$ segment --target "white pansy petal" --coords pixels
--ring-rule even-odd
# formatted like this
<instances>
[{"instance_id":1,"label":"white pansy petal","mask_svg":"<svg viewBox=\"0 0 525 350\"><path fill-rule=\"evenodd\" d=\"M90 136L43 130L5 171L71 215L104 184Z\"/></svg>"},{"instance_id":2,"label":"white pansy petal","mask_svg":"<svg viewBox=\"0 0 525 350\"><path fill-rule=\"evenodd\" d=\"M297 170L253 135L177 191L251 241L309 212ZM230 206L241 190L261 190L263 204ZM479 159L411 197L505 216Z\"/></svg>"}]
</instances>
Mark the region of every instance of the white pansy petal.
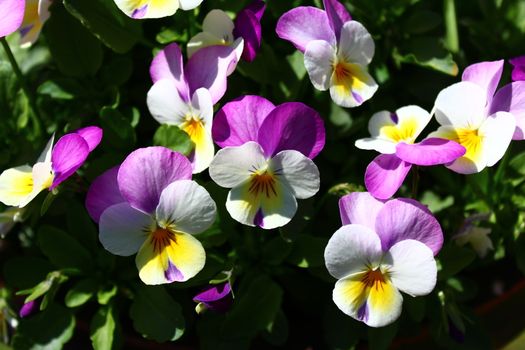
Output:
<instances>
[{"instance_id":1,"label":"white pansy petal","mask_svg":"<svg viewBox=\"0 0 525 350\"><path fill-rule=\"evenodd\" d=\"M159 204L156 209L156 216L157 220L161 226L172 228L173 230L191 234L197 234L203 232L212 225L216 217L216 207L215 203L206 190L194 181L190 180L180 180L171 184L164 189L161 194Z\"/></svg>"},{"instance_id":2,"label":"white pansy petal","mask_svg":"<svg viewBox=\"0 0 525 350\"><path fill-rule=\"evenodd\" d=\"M198 88L193 95L191 105L194 111L200 118L206 130L211 133L212 128L213 114L213 103L212 98L210 93L207 89L203 88Z\"/></svg>"},{"instance_id":3,"label":"white pansy petal","mask_svg":"<svg viewBox=\"0 0 525 350\"><path fill-rule=\"evenodd\" d=\"M154 221L150 216L130 207L128 203L120 203L107 208L102 214L99 223L99 239L106 250L116 255L125 256L129 256L137 253L139 249L147 238L149 233L155 228Z\"/></svg>"},{"instance_id":4,"label":"white pansy petal","mask_svg":"<svg viewBox=\"0 0 525 350\"><path fill-rule=\"evenodd\" d=\"M147 104L150 112L155 120L162 124L175 125L179 125L185 120L185 116L190 113L190 106L180 96L173 81L167 79L163 79L156 82L149 90L147 96Z\"/></svg>"},{"instance_id":5,"label":"white pansy petal","mask_svg":"<svg viewBox=\"0 0 525 350\"><path fill-rule=\"evenodd\" d=\"M209 168L210 177L221 187L232 188L241 184L248 180L254 170L259 169L267 162L262 149L260 145L255 142L250 141L239 147L227 147L218 151Z\"/></svg>"},{"instance_id":6,"label":"white pansy petal","mask_svg":"<svg viewBox=\"0 0 525 350\"><path fill-rule=\"evenodd\" d=\"M371 286L363 282L364 274L358 274L341 280L337 282L333 291L333 299L338 308L346 314L359 321L363 322L371 327L382 327L392 323L400 316L402 309L402 298L401 294L391 282L383 282L378 286Z\"/></svg>"},{"instance_id":7,"label":"white pansy petal","mask_svg":"<svg viewBox=\"0 0 525 350\"><path fill-rule=\"evenodd\" d=\"M485 112L486 102L486 92L477 85L473 83L465 81L454 84L442 90L438 95L436 99L434 108L437 121L443 126L450 125L460 128L478 128L483 122L486 116Z\"/></svg>"},{"instance_id":8,"label":"white pansy petal","mask_svg":"<svg viewBox=\"0 0 525 350\"><path fill-rule=\"evenodd\" d=\"M382 255L381 244L379 237L374 231L367 227L355 224L350 224L342 227L333 234L328 243L325 249L324 254L325 263L328 270L333 277L340 279L350 275L362 272L366 270L368 266L376 266L379 262Z\"/></svg>"},{"instance_id":9,"label":"white pansy petal","mask_svg":"<svg viewBox=\"0 0 525 350\"><path fill-rule=\"evenodd\" d=\"M34 198L33 193L34 188L33 183L32 168L26 165L6 170L0 175L0 202L1 202L8 206L24 207L30 200Z\"/></svg>"},{"instance_id":10,"label":"white pansy petal","mask_svg":"<svg viewBox=\"0 0 525 350\"><path fill-rule=\"evenodd\" d=\"M135 19L158 18L170 16L174 14L179 7L179 1L173 0L114 0L117 7L128 16Z\"/></svg>"},{"instance_id":11,"label":"white pansy petal","mask_svg":"<svg viewBox=\"0 0 525 350\"><path fill-rule=\"evenodd\" d=\"M437 274L437 267L432 250L424 244L416 240L403 240L393 245L385 256L383 262L391 266L388 269L390 278L395 287L404 292L412 296L420 296L429 294L434 288L436 284Z\"/></svg>"},{"instance_id":12,"label":"white pansy petal","mask_svg":"<svg viewBox=\"0 0 525 350\"><path fill-rule=\"evenodd\" d=\"M318 168L313 161L297 151L294 150L280 151L276 156L272 158L270 167L278 174L277 178L281 181L284 181L291 189L293 194L296 198L303 199L309 198L313 196L318 192L320 185L320 176Z\"/></svg>"},{"instance_id":13,"label":"white pansy petal","mask_svg":"<svg viewBox=\"0 0 525 350\"><path fill-rule=\"evenodd\" d=\"M369 64L374 56L375 46L374 42L370 34L362 24L356 21L349 21L344 24L341 30L341 35L339 43L339 55L343 57L345 61L359 64L365 66Z\"/></svg>"},{"instance_id":14,"label":"white pansy petal","mask_svg":"<svg viewBox=\"0 0 525 350\"><path fill-rule=\"evenodd\" d=\"M194 36L190 39L187 45L187 50L188 58L190 58L199 50L203 48L215 45L223 45L222 39L212 33L206 32L200 32Z\"/></svg>"},{"instance_id":15,"label":"white pansy petal","mask_svg":"<svg viewBox=\"0 0 525 350\"><path fill-rule=\"evenodd\" d=\"M487 166L492 166L498 162L503 157L509 146L516 127L516 119L513 114L506 112L497 112L487 118L480 128L479 133L484 136L483 145Z\"/></svg>"},{"instance_id":16,"label":"white pansy petal","mask_svg":"<svg viewBox=\"0 0 525 350\"><path fill-rule=\"evenodd\" d=\"M365 150L374 150L380 153L385 154L394 154L396 151L396 143L392 142L393 141L386 140L379 138L365 138L363 139L356 140L355 145L357 148Z\"/></svg>"},{"instance_id":17,"label":"white pansy petal","mask_svg":"<svg viewBox=\"0 0 525 350\"><path fill-rule=\"evenodd\" d=\"M313 40L307 46L304 55L304 63L312 83L316 89L323 91L328 90L330 86L330 81L333 70L333 65L336 59L336 55L335 48L328 42L321 40Z\"/></svg>"},{"instance_id":18,"label":"white pansy petal","mask_svg":"<svg viewBox=\"0 0 525 350\"><path fill-rule=\"evenodd\" d=\"M233 41L233 36L234 24L230 17L222 10L214 9L208 13L204 19L202 27L203 31L211 34L228 42Z\"/></svg>"},{"instance_id":19,"label":"white pansy petal","mask_svg":"<svg viewBox=\"0 0 525 350\"><path fill-rule=\"evenodd\" d=\"M403 132L412 134L414 139L415 140L429 123L431 119L431 114L422 108L418 106L414 105L408 105L400 108L396 110L395 116L397 117L397 125L400 127L411 130L406 130Z\"/></svg>"},{"instance_id":20,"label":"white pansy petal","mask_svg":"<svg viewBox=\"0 0 525 350\"><path fill-rule=\"evenodd\" d=\"M338 105L344 107L355 107L359 106L373 96L379 87L372 76L368 73L364 67L358 64L348 63L338 63L332 74L330 82L330 94L333 101Z\"/></svg>"},{"instance_id":21,"label":"white pansy petal","mask_svg":"<svg viewBox=\"0 0 525 350\"><path fill-rule=\"evenodd\" d=\"M381 111L374 114L369 121L368 126L368 131L372 137L376 137L380 136L380 132L382 127L389 126L395 126L397 121L394 121L393 113L386 111Z\"/></svg>"},{"instance_id":22,"label":"white pansy petal","mask_svg":"<svg viewBox=\"0 0 525 350\"><path fill-rule=\"evenodd\" d=\"M38 162L43 162L47 163L51 162L52 150L53 148L55 135L53 134L46 145L46 146L43 151L40 155L37 161Z\"/></svg>"},{"instance_id":23,"label":"white pansy petal","mask_svg":"<svg viewBox=\"0 0 525 350\"><path fill-rule=\"evenodd\" d=\"M202 2L204 0L179 0L180 8L183 10L190 10L194 9L199 6Z\"/></svg>"},{"instance_id":24,"label":"white pansy petal","mask_svg":"<svg viewBox=\"0 0 525 350\"><path fill-rule=\"evenodd\" d=\"M271 229L284 226L292 219L297 210L297 202L293 194L288 187L276 181L271 189L267 187L254 188L252 181L247 181L241 185L234 188L229 192L226 204L226 208L232 217L239 222L249 226L258 226L265 229Z\"/></svg>"}]
</instances>

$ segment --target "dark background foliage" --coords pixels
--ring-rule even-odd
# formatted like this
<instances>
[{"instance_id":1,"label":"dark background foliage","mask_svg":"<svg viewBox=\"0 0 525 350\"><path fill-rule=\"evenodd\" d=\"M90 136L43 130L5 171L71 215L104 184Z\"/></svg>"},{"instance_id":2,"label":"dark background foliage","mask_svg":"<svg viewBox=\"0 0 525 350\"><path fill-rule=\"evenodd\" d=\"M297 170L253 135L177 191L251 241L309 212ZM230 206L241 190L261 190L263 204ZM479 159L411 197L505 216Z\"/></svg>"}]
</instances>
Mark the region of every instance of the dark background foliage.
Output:
<instances>
[{"instance_id":1,"label":"dark background foliage","mask_svg":"<svg viewBox=\"0 0 525 350\"><path fill-rule=\"evenodd\" d=\"M219 217L215 225L200 237L208 255L205 269L189 282L149 288L139 281L133 258L114 257L103 249L98 240L97 228L84 209L85 194L92 180L137 148L157 143L185 153L189 151L188 137L175 128L161 127L150 117L144 100L151 85L148 70L153 54L172 41L182 46L197 32L207 11L216 8L236 13L249 1L207 0L195 11L181 12L170 18L141 21L128 20L109 0L66 0L53 3L51 16L37 44L29 50L14 50L37 103L38 115L33 114L6 57L0 54L0 169L33 162L53 131L59 135L85 125L101 125L105 138L84 167L55 194L43 194L25 211L24 220L0 243L3 288L0 297L4 323L13 318L27 295L41 301L41 313L20 321L16 332L0 326L5 339L15 349L87 348L104 349L120 348L289 349L412 348L483 349L507 345L525 329L525 321L516 310L523 310L523 274L525 270L524 200L525 158L522 143L514 142L502 161L479 174L465 177L439 167L418 170L419 185L410 176L398 196L414 197L428 205L442 223L446 243L438 258L440 267L436 289L430 296L415 299L404 295L403 315L394 325L372 330L342 314L332 302L331 293L334 282L324 267L323 252L329 237L340 225L337 203L340 196L363 188L364 169L376 154L354 148L354 140L367 135L367 120L377 111L415 104L430 110L438 91L460 79L459 73L470 63L522 56L525 39L525 3L520 0L485 0L455 1L381 0L343 0L353 17L364 24L374 37L377 52L369 69L381 86L374 98L352 111L335 106L328 94L314 90L304 69L302 55L288 43L277 38L274 28L279 17L293 7L307 5L322 7L320 0L270 0L263 21L263 48L254 63L241 63L228 82L229 88L221 104L246 93L264 96L275 103L301 101L320 111L327 128L327 147L316 160L322 176L322 189L315 198L301 202L295 220L280 230L267 231L240 226L229 217L224 206L226 191L216 186L205 173L197 177L218 203ZM494 250L481 260L469 246L460 247L450 240L470 214L492 213L483 226L490 227ZM205 285L229 279L234 283L235 303L230 313L196 315L191 298ZM502 82L509 82L510 70L507 64ZM11 47L17 47L17 37L10 38Z\"/></svg>"}]
</instances>

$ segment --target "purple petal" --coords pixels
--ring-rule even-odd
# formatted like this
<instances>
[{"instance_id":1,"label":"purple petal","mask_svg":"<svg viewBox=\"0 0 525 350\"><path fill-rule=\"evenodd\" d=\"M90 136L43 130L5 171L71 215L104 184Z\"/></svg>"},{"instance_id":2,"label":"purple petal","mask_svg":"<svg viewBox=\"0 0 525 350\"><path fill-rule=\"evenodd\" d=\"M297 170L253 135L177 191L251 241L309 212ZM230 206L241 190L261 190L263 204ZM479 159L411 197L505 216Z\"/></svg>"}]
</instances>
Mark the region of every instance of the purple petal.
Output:
<instances>
[{"instance_id":1,"label":"purple petal","mask_svg":"<svg viewBox=\"0 0 525 350\"><path fill-rule=\"evenodd\" d=\"M209 309L220 312L224 312L228 311L232 304L233 300L231 292L231 286L229 282L225 282L217 285L210 285L200 293L196 295L193 299L196 302L202 303Z\"/></svg>"},{"instance_id":2,"label":"purple petal","mask_svg":"<svg viewBox=\"0 0 525 350\"><path fill-rule=\"evenodd\" d=\"M136 19L140 19L144 17L146 13L148 8L148 4L134 10L131 15L132 18Z\"/></svg>"},{"instance_id":3,"label":"purple petal","mask_svg":"<svg viewBox=\"0 0 525 350\"><path fill-rule=\"evenodd\" d=\"M405 198L391 200L387 202L377 216L376 225L376 232L380 237L383 251L387 251L395 244L403 240L411 239L420 241L429 247L436 256L443 244L443 233L438 222L427 208L420 203L414 200Z\"/></svg>"},{"instance_id":4,"label":"purple petal","mask_svg":"<svg viewBox=\"0 0 525 350\"><path fill-rule=\"evenodd\" d=\"M238 14L235 23L234 35L236 38L241 37L244 39L244 48L242 56L243 59L248 62L252 62L255 58L258 51L261 45L262 39L262 30L260 20L254 12L245 9Z\"/></svg>"},{"instance_id":5,"label":"purple petal","mask_svg":"<svg viewBox=\"0 0 525 350\"><path fill-rule=\"evenodd\" d=\"M448 164L461 157L466 153L465 147L453 141L439 138L428 138L417 144L407 144L403 142L397 144L396 149L396 155L405 162L422 166L430 166L442 164Z\"/></svg>"},{"instance_id":6,"label":"purple petal","mask_svg":"<svg viewBox=\"0 0 525 350\"><path fill-rule=\"evenodd\" d=\"M506 85L497 91L490 107L489 114L490 115L500 111L509 112L515 116L517 125L513 138L515 140L521 140L525 139L525 81L518 81Z\"/></svg>"},{"instance_id":7,"label":"purple petal","mask_svg":"<svg viewBox=\"0 0 525 350\"><path fill-rule=\"evenodd\" d=\"M189 88L185 77L183 63L183 57L180 48L176 43L172 43L159 52L154 58L150 67L150 75L154 83L162 79L170 79L175 81L176 88L185 101L190 101Z\"/></svg>"},{"instance_id":8,"label":"purple petal","mask_svg":"<svg viewBox=\"0 0 525 350\"><path fill-rule=\"evenodd\" d=\"M212 129L213 140L222 148L229 146L240 146L249 141L256 141L260 126L264 120L275 107L271 102L260 96L242 96L233 101L226 104L219 110L214 119Z\"/></svg>"},{"instance_id":9,"label":"purple petal","mask_svg":"<svg viewBox=\"0 0 525 350\"><path fill-rule=\"evenodd\" d=\"M292 43L299 51L304 52L308 43L314 40L325 40L333 46L336 46L336 37L334 32L330 26L330 23L326 12L314 7L297 7L283 14L277 23L276 32L279 37Z\"/></svg>"},{"instance_id":10,"label":"purple petal","mask_svg":"<svg viewBox=\"0 0 525 350\"><path fill-rule=\"evenodd\" d=\"M169 259L168 261L168 268L165 272L165 277L169 282L180 281L184 281L184 277L181 271L177 269L177 268Z\"/></svg>"},{"instance_id":11,"label":"purple petal","mask_svg":"<svg viewBox=\"0 0 525 350\"><path fill-rule=\"evenodd\" d=\"M404 161L399 158L394 154L383 154L376 157L368 166L365 173L365 185L368 191L375 197L379 199L388 199L394 195L401 186L411 168L411 164Z\"/></svg>"},{"instance_id":12,"label":"purple petal","mask_svg":"<svg viewBox=\"0 0 525 350\"><path fill-rule=\"evenodd\" d=\"M237 58L235 49L229 46L210 46L198 50L189 60L185 68L185 74L187 78L190 90L190 94L193 94L197 89L202 88L208 89L212 97L213 104L217 103L222 97L226 91L227 85L227 80L228 72L232 72L231 66L237 64Z\"/></svg>"},{"instance_id":13,"label":"purple petal","mask_svg":"<svg viewBox=\"0 0 525 350\"><path fill-rule=\"evenodd\" d=\"M103 132L101 128L94 126L91 126L76 130L75 133L81 136L86 142L88 144L89 152L91 152L98 146L101 141L103 136Z\"/></svg>"},{"instance_id":14,"label":"purple petal","mask_svg":"<svg viewBox=\"0 0 525 350\"><path fill-rule=\"evenodd\" d=\"M126 201L122 196L118 188L117 175L118 175L119 165L108 170L94 180L91 185L87 193L85 205L89 214L94 221L98 223L103 212L109 207Z\"/></svg>"},{"instance_id":15,"label":"purple petal","mask_svg":"<svg viewBox=\"0 0 525 350\"><path fill-rule=\"evenodd\" d=\"M262 147L265 152L266 156L272 156L283 150L297 150L307 157L313 159L320 153L324 146L325 142L325 133L324 122L316 111L301 103L292 102L279 105L268 115L261 125L258 136L258 142Z\"/></svg>"},{"instance_id":16,"label":"purple petal","mask_svg":"<svg viewBox=\"0 0 525 350\"><path fill-rule=\"evenodd\" d=\"M495 93L501 77L504 63L504 60L500 60L498 61L482 62L468 66L464 71L462 77L462 81L469 81L475 83L487 92L487 102L489 105Z\"/></svg>"},{"instance_id":17,"label":"purple petal","mask_svg":"<svg viewBox=\"0 0 525 350\"><path fill-rule=\"evenodd\" d=\"M54 179L50 190L55 188L69 177L76 172L76 171L85 161L89 153L89 147L84 138L77 134L67 134L60 138L53 149L51 158L53 173L54 171Z\"/></svg>"},{"instance_id":18,"label":"purple petal","mask_svg":"<svg viewBox=\"0 0 525 350\"><path fill-rule=\"evenodd\" d=\"M122 195L129 203L134 208L148 214L154 213L159 201L161 193L168 185L177 180L187 179L191 179L192 175L192 166L188 159L181 154L162 147L150 147L139 149L131 153L124 161L120 167L117 177L118 186Z\"/></svg>"},{"instance_id":19,"label":"purple petal","mask_svg":"<svg viewBox=\"0 0 525 350\"><path fill-rule=\"evenodd\" d=\"M521 81L525 80L525 56L520 56L509 60L509 63L513 66L512 75L512 80L515 81Z\"/></svg>"},{"instance_id":20,"label":"purple petal","mask_svg":"<svg viewBox=\"0 0 525 350\"><path fill-rule=\"evenodd\" d=\"M0 3L0 38L4 37L16 31L21 25L23 21L25 9L25 0L2 0Z\"/></svg>"},{"instance_id":21,"label":"purple petal","mask_svg":"<svg viewBox=\"0 0 525 350\"><path fill-rule=\"evenodd\" d=\"M339 40L340 36L341 29L344 23L352 20L351 16L343 4L336 0L323 0L324 7L329 20L330 25L332 29L336 35L337 40Z\"/></svg>"},{"instance_id":22,"label":"purple petal","mask_svg":"<svg viewBox=\"0 0 525 350\"><path fill-rule=\"evenodd\" d=\"M41 300L37 299L28 302L23 305L19 312L19 316L22 318L25 318L39 311L40 305L40 301Z\"/></svg>"},{"instance_id":23,"label":"purple petal","mask_svg":"<svg viewBox=\"0 0 525 350\"><path fill-rule=\"evenodd\" d=\"M262 18L266 9L266 4L264 1L260 0L254 0L247 6L246 6L244 10L248 10L254 13L258 21L261 21Z\"/></svg>"},{"instance_id":24,"label":"purple petal","mask_svg":"<svg viewBox=\"0 0 525 350\"><path fill-rule=\"evenodd\" d=\"M339 201L339 207L342 225L357 224L365 226L375 230L375 224L377 215L384 205L384 202L375 198L367 192L354 192L342 197Z\"/></svg>"}]
</instances>

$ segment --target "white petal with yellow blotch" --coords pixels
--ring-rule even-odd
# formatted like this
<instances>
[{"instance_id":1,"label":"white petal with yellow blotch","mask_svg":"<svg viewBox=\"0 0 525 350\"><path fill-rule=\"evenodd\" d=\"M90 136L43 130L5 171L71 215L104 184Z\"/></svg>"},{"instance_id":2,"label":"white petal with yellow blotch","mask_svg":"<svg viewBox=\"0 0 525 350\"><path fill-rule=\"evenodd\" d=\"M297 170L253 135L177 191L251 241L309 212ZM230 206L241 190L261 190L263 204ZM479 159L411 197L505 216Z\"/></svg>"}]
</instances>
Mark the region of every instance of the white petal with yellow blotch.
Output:
<instances>
[{"instance_id":1,"label":"white petal with yellow blotch","mask_svg":"<svg viewBox=\"0 0 525 350\"><path fill-rule=\"evenodd\" d=\"M181 9L184 10L190 10L194 9L199 6L202 2L204 0L179 0L179 4Z\"/></svg>"},{"instance_id":2,"label":"white petal with yellow blotch","mask_svg":"<svg viewBox=\"0 0 525 350\"><path fill-rule=\"evenodd\" d=\"M398 109L394 114L387 111L382 111L374 114L369 122L368 129L372 137L363 139L357 140L355 144L357 148L370 150L371 149L375 150L383 154L393 154L396 150L396 145L401 142L410 144L414 143L417 138L429 122L432 116L423 109L414 105L410 105Z\"/></svg>"},{"instance_id":3,"label":"white petal with yellow blotch","mask_svg":"<svg viewBox=\"0 0 525 350\"><path fill-rule=\"evenodd\" d=\"M136 19L157 18L166 17L175 14L175 13L179 7L179 0L114 0L119 9L124 12L128 16Z\"/></svg>"},{"instance_id":4,"label":"white petal with yellow blotch","mask_svg":"<svg viewBox=\"0 0 525 350\"><path fill-rule=\"evenodd\" d=\"M199 240L189 234L161 229L153 234L154 235L146 240L140 249L135 259L136 265L139 271L139 276L145 284L154 285L175 282L180 282L187 281L201 271L205 264L206 256L205 251Z\"/></svg>"},{"instance_id":5,"label":"white petal with yellow blotch","mask_svg":"<svg viewBox=\"0 0 525 350\"><path fill-rule=\"evenodd\" d=\"M173 81L167 79L163 79L156 82L149 91L147 97L147 103L151 114L160 124L175 125L186 132L195 146L193 153L189 157L193 165L193 173L199 173L206 169L212 161L215 151L211 132L213 116L213 104L211 96L208 90L204 88L197 89L189 102L184 101L180 96Z\"/></svg>"}]
</instances>

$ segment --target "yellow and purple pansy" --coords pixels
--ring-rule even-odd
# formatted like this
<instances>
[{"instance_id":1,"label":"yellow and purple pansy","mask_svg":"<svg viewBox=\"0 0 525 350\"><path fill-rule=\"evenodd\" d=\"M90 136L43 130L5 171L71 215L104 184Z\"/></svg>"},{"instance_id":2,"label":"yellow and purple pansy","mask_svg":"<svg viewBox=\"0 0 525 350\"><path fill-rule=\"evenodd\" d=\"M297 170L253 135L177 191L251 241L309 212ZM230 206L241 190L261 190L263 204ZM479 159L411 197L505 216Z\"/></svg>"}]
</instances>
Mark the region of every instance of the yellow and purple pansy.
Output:
<instances>
[{"instance_id":1,"label":"yellow and purple pansy","mask_svg":"<svg viewBox=\"0 0 525 350\"><path fill-rule=\"evenodd\" d=\"M136 150L129 155L121 165L107 171L95 180L88 191L86 206L90 215L99 225L99 238L104 248L115 255L126 256L137 254L135 261L141 280L146 284L154 285L175 282L183 282L195 276L205 265L206 256L203 246L195 236L204 231L214 223L216 215L216 205L206 190L191 179L192 175L192 165L185 156L163 147L150 147Z\"/></svg>"},{"instance_id":2,"label":"yellow and purple pansy","mask_svg":"<svg viewBox=\"0 0 525 350\"><path fill-rule=\"evenodd\" d=\"M438 138L428 138L418 143L414 143L431 119L431 115L426 111L418 106L412 105L397 109L395 113L384 111L374 114L370 120L368 127L371 137L357 140L355 144L358 149L375 150L383 154L376 157L368 166L365 173L365 184L368 191L378 199L387 199L392 197L402 184L413 164L421 166L430 166L450 163L465 154L465 148L456 142Z\"/></svg>"},{"instance_id":3,"label":"yellow and purple pansy","mask_svg":"<svg viewBox=\"0 0 525 350\"><path fill-rule=\"evenodd\" d=\"M214 147L211 133L213 114L213 105L219 101L225 93L227 84L227 77L231 69L235 69L237 58L233 49L225 46L213 46L201 49L191 57L184 67L181 51L177 44L171 44L157 54L151 65L150 71L154 84L148 92L147 103L151 114L160 124L175 125L188 134L195 147L189 158L193 165L193 172L198 173L207 169L214 155ZM212 69L203 69L203 67L215 67Z\"/></svg>"},{"instance_id":4,"label":"yellow and purple pansy","mask_svg":"<svg viewBox=\"0 0 525 350\"><path fill-rule=\"evenodd\" d=\"M284 226L293 218L297 209L296 198L303 199L312 197L319 189L320 181L318 169L312 160L324 148L325 138L325 131L323 122L317 112L302 103L285 103L275 107L270 101L258 96L245 96L226 104L217 114L213 126L213 139L222 149L218 151L209 168L210 176L220 187L231 188L227 198L226 207L232 218L243 224L268 229Z\"/></svg>"},{"instance_id":5,"label":"yellow and purple pansy","mask_svg":"<svg viewBox=\"0 0 525 350\"><path fill-rule=\"evenodd\" d=\"M92 150L97 147L102 138L102 130L94 126L90 126L65 135L59 139L55 146L53 145L54 137L50 139L46 147L36 162L33 166L25 165L5 170L0 176L0 201L6 205L22 208L30 202L42 191L46 189L52 190L76 172L79 167L83 164Z\"/></svg>"},{"instance_id":6,"label":"yellow and purple pansy","mask_svg":"<svg viewBox=\"0 0 525 350\"><path fill-rule=\"evenodd\" d=\"M503 156L513 138L519 140L524 139L525 118L523 104L525 97L525 82L515 82L507 85L496 91L501 77L504 60L490 62L483 62L469 66L464 71L461 82L451 85L440 92L436 99L434 108L437 121L441 125L437 131L431 133L428 137L436 137L449 139L457 142L467 148L464 156L447 165L449 169L462 174L478 173L486 167L490 167L497 163Z\"/></svg>"},{"instance_id":7,"label":"yellow and purple pansy","mask_svg":"<svg viewBox=\"0 0 525 350\"><path fill-rule=\"evenodd\" d=\"M330 90L331 99L337 104L344 107L357 107L372 97L379 87L373 78L367 71L367 67L373 58L375 47L372 37L361 23L353 20L344 6L336 0L323 0L325 11L312 7L297 7L283 14L277 23L276 32L279 37L290 42L299 50L304 53L304 62L311 81L315 88L322 91Z\"/></svg>"},{"instance_id":8,"label":"yellow and purple pansy","mask_svg":"<svg viewBox=\"0 0 525 350\"><path fill-rule=\"evenodd\" d=\"M2 0L0 3L0 39L14 32L19 29L22 24L24 17L24 13L26 5L24 0Z\"/></svg>"},{"instance_id":9,"label":"yellow and purple pansy","mask_svg":"<svg viewBox=\"0 0 525 350\"><path fill-rule=\"evenodd\" d=\"M188 43L187 48L188 56L190 57L199 50L205 47L217 45L224 45L233 47L235 49L238 59L242 58L249 62L254 60L261 44L262 38L261 20L266 8L264 1L256 0L242 10L241 9L234 22L224 11L216 9L209 12L204 19L202 26L203 31L192 37Z\"/></svg>"},{"instance_id":10,"label":"yellow and purple pansy","mask_svg":"<svg viewBox=\"0 0 525 350\"><path fill-rule=\"evenodd\" d=\"M128 16L135 19L160 18L170 16L172 16L179 8L183 10L190 10L194 9L201 4L203 0L114 0L118 8Z\"/></svg>"},{"instance_id":11,"label":"yellow and purple pansy","mask_svg":"<svg viewBox=\"0 0 525 350\"><path fill-rule=\"evenodd\" d=\"M326 267L331 275L337 279L333 294L333 299L338 308L347 315L372 327L383 327L395 321L401 315L403 298L400 292L413 296L421 296L429 294L435 287L437 276L437 265L434 257L439 251L443 243L443 234L439 224L426 207L414 200L402 198L384 202L376 199L367 192L354 192L340 199L339 206L343 226L333 234L326 247L324 255Z\"/></svg>"}]
</instances>

